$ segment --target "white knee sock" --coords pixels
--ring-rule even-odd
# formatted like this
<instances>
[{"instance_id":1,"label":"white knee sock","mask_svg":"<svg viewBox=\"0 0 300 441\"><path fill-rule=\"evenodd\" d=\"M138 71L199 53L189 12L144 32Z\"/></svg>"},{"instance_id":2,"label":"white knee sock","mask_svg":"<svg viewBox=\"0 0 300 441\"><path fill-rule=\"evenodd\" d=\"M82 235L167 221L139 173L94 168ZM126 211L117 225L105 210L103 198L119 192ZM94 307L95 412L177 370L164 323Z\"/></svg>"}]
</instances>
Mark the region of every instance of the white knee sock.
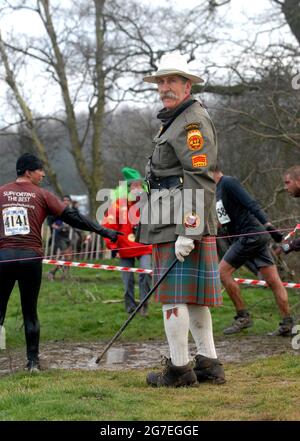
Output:
<instances>
[{"instance_id":1,"label":"white knee sock","mask_svg":"<svg viewBox=\"0 0 300 441\"><path fill-rule=\"evenodd\" d=\"M212 321L210 311L207 306L191 305L187 305L189 314L189 318L190 330L196 345L198 354L211 358L217 358L214 342L213 334Z\"/></svg>"},{"instance_id":2,"label":"white knee sock","mask_svg":"<svg viewBox=\"0 0 300 441\"><path fill-rule=\"evenodd\" d=\"M189 327L189 314L188 309L186 304L164 304L162 310L163 308L164 325L167 338L170 350L170 354L171 360L173 365L178 366L183 366L189 363L188 341Z\"/></svg>"}]
</instances>

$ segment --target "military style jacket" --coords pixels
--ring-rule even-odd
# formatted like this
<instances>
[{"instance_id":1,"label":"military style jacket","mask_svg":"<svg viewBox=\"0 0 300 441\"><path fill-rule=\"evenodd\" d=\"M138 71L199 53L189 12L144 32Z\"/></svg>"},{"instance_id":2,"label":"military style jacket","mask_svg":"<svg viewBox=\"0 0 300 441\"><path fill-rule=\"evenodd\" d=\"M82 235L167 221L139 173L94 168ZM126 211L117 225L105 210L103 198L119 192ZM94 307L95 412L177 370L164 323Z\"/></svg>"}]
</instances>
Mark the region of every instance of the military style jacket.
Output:
<instances>
[{"instance_id":1,"label":"military style jacket","mask_svg":"<svg viewBox=\"0 0 300 441\"><path fill-rule=\"evenodd\" d=\"M216 185L213 178L213 172L215 168L217 159L217 144L215 128L207 112L200 102L191 100L191 104L176 117L165 131L160 130L153 140L154 148L146 167L146 176L150 185L150 191L141 212L141 221L139 235L139 242L147 244L155 244L176 241L179 234L199 241L203 235L215 235L217 231L215 200ZM174 185L168 185L169 181L174 181Z\"/></svg>"}]
</instances>

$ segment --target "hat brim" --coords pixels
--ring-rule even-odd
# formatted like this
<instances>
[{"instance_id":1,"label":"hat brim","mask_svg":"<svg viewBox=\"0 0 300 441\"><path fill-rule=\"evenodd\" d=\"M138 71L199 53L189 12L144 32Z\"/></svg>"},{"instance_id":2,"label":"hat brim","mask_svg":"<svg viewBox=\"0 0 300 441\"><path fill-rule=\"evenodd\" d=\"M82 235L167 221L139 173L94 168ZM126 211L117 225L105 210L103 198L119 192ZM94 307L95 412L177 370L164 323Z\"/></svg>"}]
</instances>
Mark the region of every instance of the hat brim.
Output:
<instances>
[{"instance_id":1,"label":"hat brim","mask_svg":"<svg viewBox=\"0 0 300 441\"><path fill-rule=\"evenodd\" d=\"M142 183L146 180L143 178L130 178L129 180L128 178L126 182L129 184L134 183Z\"/></svg>"},{"instance_id":2,"label":"hat brim","mask_svg":"<svg viewBox=\"0 0 300 441\"><path fill-rule=\"evenodd\" d=\"M175 75L179 75L190 80L194 84L201 83L205 82L204 81L201 77L187 73L183 71L170 69L171 70L163 70L159 71L152 75L146 76L143 79L144 82L153 83L157 83L158 78L166 76Z\"/></svg>"}]
</instances>

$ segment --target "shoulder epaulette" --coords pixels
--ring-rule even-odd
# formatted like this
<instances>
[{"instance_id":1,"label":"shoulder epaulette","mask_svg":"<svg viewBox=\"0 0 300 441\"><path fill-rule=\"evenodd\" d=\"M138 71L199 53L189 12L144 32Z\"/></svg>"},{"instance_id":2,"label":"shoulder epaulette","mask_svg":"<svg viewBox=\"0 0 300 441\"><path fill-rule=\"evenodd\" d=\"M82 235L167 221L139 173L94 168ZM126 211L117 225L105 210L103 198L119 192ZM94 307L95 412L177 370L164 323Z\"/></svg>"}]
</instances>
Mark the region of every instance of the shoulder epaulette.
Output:
<instances>
[{"instance_id":1,"label":"shoulder epaulette","mask_svg":"<svg viewBox=\"0 0 300 441\"><path fill-rule=\"evenodd\" d=\"M196 123L196 122L194 123L190 123L185 126L185 130L189 131L190 130L194 130L199 129L200 125L200 123Z\"/></svg>"}]
</instances>

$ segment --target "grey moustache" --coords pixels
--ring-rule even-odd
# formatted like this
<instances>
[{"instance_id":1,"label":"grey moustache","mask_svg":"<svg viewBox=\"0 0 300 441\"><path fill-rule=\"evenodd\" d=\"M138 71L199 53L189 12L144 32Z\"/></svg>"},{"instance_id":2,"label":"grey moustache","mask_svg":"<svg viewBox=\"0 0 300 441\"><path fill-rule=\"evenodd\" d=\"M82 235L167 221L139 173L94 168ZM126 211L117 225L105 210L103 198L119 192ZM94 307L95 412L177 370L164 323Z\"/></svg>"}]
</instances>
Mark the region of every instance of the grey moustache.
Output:
<instances>
[{"instance_id":1,"label":"grey moustache","mask_svg":"<svg viewBox=\"0 0 300 441\"><path fill-rule=\"evenodd\" d=\"M160 95L161 99L168 98L173 99L177 99L177 96L172 92L167 92L165 93L164 93Z\"/></svg>"}]
</instances>

